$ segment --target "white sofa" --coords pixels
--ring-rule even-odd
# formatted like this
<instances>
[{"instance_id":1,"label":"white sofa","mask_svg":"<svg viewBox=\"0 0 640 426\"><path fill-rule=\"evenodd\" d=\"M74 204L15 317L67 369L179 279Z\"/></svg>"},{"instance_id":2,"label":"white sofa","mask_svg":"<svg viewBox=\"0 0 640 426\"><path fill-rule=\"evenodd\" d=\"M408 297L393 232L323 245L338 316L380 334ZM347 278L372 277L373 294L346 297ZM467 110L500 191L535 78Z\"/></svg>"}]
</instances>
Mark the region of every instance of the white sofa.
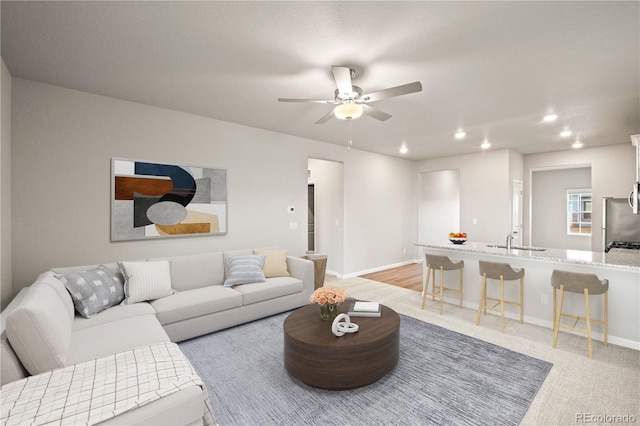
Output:
<instances>
[{"instance_id":1,"label":"white sofa","mask_svg":"<svg viewBox=\"0 0 640 426\"><path fill-rule=\"evenodd\" d=\"M314 289L314 270L312 261L286 256L286 268L290 276L267 277L266 282L245 284L228 287L223 285L228 275L227 258L252 254L254 250L236 250L166 258L170 263L171 286L175 293L149 302L117 305L109 308L90 318L84 318L75 312L72 298L58 276L93 268L96 266L57 268L41 274L33 285L22 290L2 313L2 326L1 381L4 392L6 384L24 380L28 376L48 373L146 346L184 340L299 307L307 303ZM206 409L201 386L193 386L135 409L128 410L105 423L130 424L202 424L203 413ZM105 265L115 274L120 274L117 263Z\"/></svg>"}]
</instances>

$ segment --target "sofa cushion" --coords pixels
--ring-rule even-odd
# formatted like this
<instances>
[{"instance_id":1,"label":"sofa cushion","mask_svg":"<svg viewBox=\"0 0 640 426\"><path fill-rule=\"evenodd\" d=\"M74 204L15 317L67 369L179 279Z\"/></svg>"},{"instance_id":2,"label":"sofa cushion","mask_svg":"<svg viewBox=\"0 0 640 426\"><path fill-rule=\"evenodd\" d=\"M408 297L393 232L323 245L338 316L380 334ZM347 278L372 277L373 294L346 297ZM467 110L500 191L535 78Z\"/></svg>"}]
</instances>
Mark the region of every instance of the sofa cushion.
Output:
<instances>
[{"instance_id":1,"label":"sofa cushion","mask_svg":"<svg viewBox=\"0 0 640 426\"><path fill-rule=\"evenodd\" d=\"M107 263L99 265L96 264L92 265L77 266L61 267L52 268L51 271L56 275L63 275L67 274L96 268L99 266L104 266L108 268L111 272L120 278L122 282L124 282L124 278L121 273L120 269L117 263ZM140 261L145 261L143 260L137 260Z\"/></svg>"},{"instance_id":2,"label":"sofa cushion","mask_svg":"<svg viewBox=\"0 0 640 426\"><path fill-rule=\"evenodd\" d=\"M102 426L111 425L121 426L126 425L203 425L202 418L206 409L203 392L200 386L195 385L190 387L168 395L164 395L159 399L143 405L137 408L123 412L112 418L98 423Z\"/></svg>"},{"instance_id":3,"label":"sofa cushion","mask_svg":"<svg viewBox=\"0 0 640 426\"><path fill-rule=\"evenodd\" d=\"M241 294L231 288L220 286L208 286L198 289L191 290L184 292L179 292L171 296L156 300L151 302L151 306L155 309L157 318L162 325L172 323L242 306L242 298Z\"/></svg>"},{"instance_id":4,"label":"sofa cushion","mask_svg":"<svg viewBox=\"0 0 640 426\"><path fill-rule=\"evenodd\" d=\"M202 254L179 256L164 260L170 260L172 288L179 292L203 287L213 285L222 285L224 281L224 263L222 251ZM151 261L161 259L148 259Z\"/></svg>"},{"instance_id":5,"label":"sofa cushion","mask_svg":"<svg viewBox=\"0 0 640 426\"><path fill-rule=\"evenodd\" d=\"M73 300L76 311L85 318L90 318L102 311L121 302L124 298L123 282L104 265L100 265L98 268L57 276L69 292Z\"/></svg>"},{"instance_id":6,"label":"sofa cushion","mask_svg":"<svg viewBox=\"0 0 640 426\"><path fill-rule=\"evenodd\" d=\"M12 382L19 380L28 376L28 374L10 344L6 337L6 333L4 333L0 343L0 386Z\"/></svg>"},{"instance_id":7,"label":"sofa cushion","mask_svg":"<svg viewBox=\"0 0 640 426\"><path fill-rule=\"evenodd\" d=\"M90 318L85 318L78 315L75 318L72 325L72 331L76 331L103 324L105 324L124 319L145 315L155 315L155 311L149 303L136 303L129 305L117 305L105 310Z\"/></svg>"},{"instance_id":8,"label":"sofa cushion","mask_svg":"<svg viewBox=\"0 0 640 426\"><path fill-rule=\"evenodd\" d=\"M142 346L171 341L168 336L154 315L141 315L95 326L75 331L71 334L70 344L66 363L70 365L79 363L110 355L115 353L127 351Z\"/></svg>"},{"instance_id":9,"label":"sofa cushion","mask_svg":"<svg viewBox=\"0 0 640 426\"><path fill-rule=\"evenodd\" d=\"M0 314L0 386L23 378L29 376L21 363L15 352L11 346L6 333L6 320L9 314L18 306L19 306L29 290L29 287L27 287L20 290L20 291Z\"/></svg>"},{"instance_id":10,"label":"sofa cushion","mask_svg":"<svg viewBox=\"0 0 640 426\"><path fill-rule=\"evenodd\" d=\"M250 254L252 255L236 256L228 258L227 261L229 268L229 273L224 283L226 287L249 283L258 283L266 281L262 270L262 266L264 263L265 255L259 254Z\"/></svg>"},{"instance_id":11,"label":"sofa cushion","mask_svg":"<svg viewBox=\"0 0 640 426\"><path fill-rule=\"evenodd\" d=\"M75 311L73 301L68 291L65 287L63 283L59 280L53 272L48 271L41 274L37 279L34 285L40 284L44 284L49 286L54 289L55 292L64 306L68 316L71 321L75 316Z\"/></svg>"},{"instance_id":12,"label":"sofa cushion","mask_svg":"<svg viewBox=\"0 0 640 426\"><path fill-rule=\"evenodd\" d=\"M242 294L243 298L243 305L247 305L291 294L297 293L303 291L303 282L297 278L289 277L268 278L265 283L255 284L245 284L234 287L235 290Z\"/></svg>"},{"instance_id":13,"label":"sofa cushion","mask_svg":"<svg viewBox=\"0 0 640 426\"><path fill-rule=\"evenodd\" d=\"M26 370L33 375L65 366L71 339L72 321L69 317L66 308L53 287L45 284L33 284L20 304L8 316L6 320L6 332L11 345Z\"/></svg>"},{"instance_id":14,"label":"sofa cushion","mask_svg":"<svg viewBox=\"0 0 640 426\"><path fill-rule=\"evenodd\" d=\"M173 294L171 278L170 263L166 260L160 261L134 262L120 261L118 264L125 279L124 289L125 297L123 304L129 304L153 300Z\"/></svg>"},{"instance_id":15,"label":"sofa cushion","mask_svg":"<svg viewBox=\"0 0 640 426\"><path fill-rule=\"evenodd\" d=\"M262 268L266 278L290 276L287 267L287 250L266 250L254 250L254 254L264 254L266 257Z\"/></svg>"}]
</instances>

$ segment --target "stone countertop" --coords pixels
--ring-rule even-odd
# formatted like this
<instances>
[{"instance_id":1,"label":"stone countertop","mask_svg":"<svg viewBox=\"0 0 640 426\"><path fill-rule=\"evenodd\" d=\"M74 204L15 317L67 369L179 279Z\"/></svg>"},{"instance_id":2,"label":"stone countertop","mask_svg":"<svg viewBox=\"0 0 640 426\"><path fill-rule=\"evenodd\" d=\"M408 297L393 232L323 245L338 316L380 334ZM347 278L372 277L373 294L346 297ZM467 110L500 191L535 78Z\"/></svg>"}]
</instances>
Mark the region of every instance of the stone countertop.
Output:
<instances>
[{"instance_id":1,"label":"stone countertop","mask_svg":"<svg viewBox=\"0 0 640 426\"><path fill-rule=\"evenodd\" d=\"M504 248L488 247L489 244L505 244L503 243L488 243L467 241L463 244L454 244L448 241L442 241L423 243L417 243L416 246L429 248L450 250L456 252L463 252L514 257L536 260L578 264L582 264L634 271L640 272L640 250L623 250L625 249L612 250L608 253L549 248L543 251L539 251L516 249L508 250Z\"/></svg>"}]
</instances>

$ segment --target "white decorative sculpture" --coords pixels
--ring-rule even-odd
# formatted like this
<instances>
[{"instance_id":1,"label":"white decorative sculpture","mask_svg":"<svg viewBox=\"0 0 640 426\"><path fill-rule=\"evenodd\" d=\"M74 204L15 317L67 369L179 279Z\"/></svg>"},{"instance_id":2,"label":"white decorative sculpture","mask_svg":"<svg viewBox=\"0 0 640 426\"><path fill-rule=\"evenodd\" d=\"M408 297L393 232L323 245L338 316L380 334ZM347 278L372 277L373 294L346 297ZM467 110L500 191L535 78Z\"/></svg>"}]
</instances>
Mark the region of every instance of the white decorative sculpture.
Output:
<instances>
[{"instance_id":1,"label":"white decorative sculpture","mask_svg":"<svg viewBox=\"0 0 640 426\"><path fill-rule=\"evenodd\" d=\"M359 326L355 323L351 323L350 317L346 314L342 313L337 316L334 320L332 324L332 333L338 337L342 336L346 333L354 333L359 330ZM344 322L340 321L344 320Z\"/></svg>"}]
</instances>

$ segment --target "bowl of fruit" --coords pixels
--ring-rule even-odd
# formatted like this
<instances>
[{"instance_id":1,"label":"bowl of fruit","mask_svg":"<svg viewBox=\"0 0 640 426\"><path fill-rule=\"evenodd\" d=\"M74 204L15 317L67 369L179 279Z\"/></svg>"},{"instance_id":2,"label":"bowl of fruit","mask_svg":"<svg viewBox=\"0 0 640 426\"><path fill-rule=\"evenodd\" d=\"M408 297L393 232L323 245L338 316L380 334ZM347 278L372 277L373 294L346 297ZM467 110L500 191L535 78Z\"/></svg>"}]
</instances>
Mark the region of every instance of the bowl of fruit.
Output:
<instances>
[{"instance_id":1,"label":"bowl of fruit","mask_svg":"<svg viewBox=\"0 0 640 426\"><path fill-rule=\"evenodd\" d=\"M449 240L454 244L464 244L467 240L467 233L462 233L458 232L458 233L451 232L450 234L449 232Z\"/></svg>"}]
</instances>

